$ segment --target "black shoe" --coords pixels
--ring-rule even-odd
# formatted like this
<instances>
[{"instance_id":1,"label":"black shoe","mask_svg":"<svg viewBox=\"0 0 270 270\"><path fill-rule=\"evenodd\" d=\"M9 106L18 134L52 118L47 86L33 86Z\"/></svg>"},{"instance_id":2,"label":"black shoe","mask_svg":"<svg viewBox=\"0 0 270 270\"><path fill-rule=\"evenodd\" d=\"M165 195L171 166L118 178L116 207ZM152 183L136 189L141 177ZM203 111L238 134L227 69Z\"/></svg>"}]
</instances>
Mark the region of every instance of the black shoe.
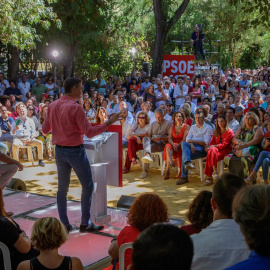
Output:
<instances>
[{"instance_id":1,"label":"black shoe","mask_svg":"<svg viewBox=\"0 0 270 270\"><path fill-rule=\"evenodd\" d=\"M91 225L80 225L80 232L92 232L99 231L104 229L104 226L102 225L96 225L93 223L89 224Z\"/></svg>"},{"instance_id":2,"label":"black shoe","mask_svg":"<svg viewBox=\"0 0 270 270\"><path fill-rule=\"evenodd\" d=\"M39 160L39 166L45 167L45 165L43 161L41 160Z\"/></svg>"},{"instance_id":3,"label":"black shoe","mask_svg":"<svg viewBox=\"0 0 270 270\"><path fill-rule=\"evenodd\" d=\"M76 226L74 225L70 225L66 226L66 228L68 233L72 231L76 230Z\"/></svg>"}]
</instances>

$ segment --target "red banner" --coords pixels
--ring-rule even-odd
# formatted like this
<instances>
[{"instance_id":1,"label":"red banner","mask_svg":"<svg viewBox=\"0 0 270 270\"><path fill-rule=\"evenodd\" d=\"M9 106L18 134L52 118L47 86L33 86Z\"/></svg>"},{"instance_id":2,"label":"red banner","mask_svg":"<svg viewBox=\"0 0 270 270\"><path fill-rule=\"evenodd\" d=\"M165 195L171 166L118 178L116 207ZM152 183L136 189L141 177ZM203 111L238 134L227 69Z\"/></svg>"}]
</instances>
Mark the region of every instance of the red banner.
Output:
<instances>
[{"instance_id":1,"label":"red banner","mask_svg":"<svg viewBox=\"0 0 270 270\"><path fill-rule=\"evenodd\" d=\"M174 78L176 75L181 75L185 74L189 76L191 78L195 71L194 60L195 62L195 56L193 55L163 55L163 77L166 76L171 76L171 74Z\"/></svg>"}]
</instances>

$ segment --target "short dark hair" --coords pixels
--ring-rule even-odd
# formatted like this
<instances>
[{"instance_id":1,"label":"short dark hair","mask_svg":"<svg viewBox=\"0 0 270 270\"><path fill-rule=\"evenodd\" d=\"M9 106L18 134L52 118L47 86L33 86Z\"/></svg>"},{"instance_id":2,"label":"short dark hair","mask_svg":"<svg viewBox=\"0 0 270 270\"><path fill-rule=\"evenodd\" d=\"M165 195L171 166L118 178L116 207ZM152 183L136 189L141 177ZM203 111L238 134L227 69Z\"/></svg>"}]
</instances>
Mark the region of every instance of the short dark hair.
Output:
<instances>
[{"instance_id":1,"label":"short dark hair","mask_svg":"<svg viewBox=\"0 0 270 270\"><path fill-rule=\"evenodd\" d=\"M228 111L229 110L233 111L233 114L235 114L235 108L231 107L230 107L226 110Z\"/></svg>"},{"instance_id":2,"label":"short dark hair","mask_svg":"<svg viewBox=\"0 0 270 270\"><path fill-rule=\"evenodd\" d=\"M9 82L10 84L13 83L16 85L16 81L14 80L10 80Z\"/></svg>"},{"instance_id":3,"label":"short dark hair","mask_svg":"<svg viewBox=\"0 0 270 270\"><path fill-rule=\"evenodd\" d=\"M244 180L237 176L237 175L230 173L224 173L218 180L215 184L213 188L213 198L216 202L219 210L221 214L225 215L229 218L232 218L232 205L234 197L236 194L245 184Z\"/></svg>"},{"instance_id":4,"label":"short dark hair","mask_svg":"<svg viewBox=\"0 0 270 270\"><path fill-rule=\"evenodd\" d=\"M222 97L218 96L214 99L217 101L217 100L221 100L222 102Z\"/></svg>"},{"instance_id":5,"label":"short dark hair","mask_svg":"<svg viewBox=\"0 0 270 270\"><path fill-rule=\"evenodd\" d=\"M132 261L134 270L153 270L174 269L189 270L191 266L193 254L193 244L190 238L187 233L175 226L167 223L160 224L155 224L143 231L133 245Z\"/></svg>"},{"instance_id":6,"label":"short dark hair","mask_svg":"<svg viewBox=\"0 0 270 270\"><path fill-rule=\"evenodd\" d=\"M269 238L270 230L270 187L265 185L256 185L251 187L249 186L242 189L235 197L233 204L233 217L240 226L241 230L245 237L247 241L249 248L257 253L262 256L270 257L270 251L269 247L270 243L270 236Z\"/></svg>"},{"instance_id":7,"label":"short dark hair","mask_svg":"<svg viewBox=\"0 0 270 270\"><path fill-rule=\"evenodd\" d=\"M78 87L78 86L81 81L80 79L72 77L67 78L64 82L64 87L65 93L71 93L72 89L74 86Z\"/></svg>"}]
</instances>

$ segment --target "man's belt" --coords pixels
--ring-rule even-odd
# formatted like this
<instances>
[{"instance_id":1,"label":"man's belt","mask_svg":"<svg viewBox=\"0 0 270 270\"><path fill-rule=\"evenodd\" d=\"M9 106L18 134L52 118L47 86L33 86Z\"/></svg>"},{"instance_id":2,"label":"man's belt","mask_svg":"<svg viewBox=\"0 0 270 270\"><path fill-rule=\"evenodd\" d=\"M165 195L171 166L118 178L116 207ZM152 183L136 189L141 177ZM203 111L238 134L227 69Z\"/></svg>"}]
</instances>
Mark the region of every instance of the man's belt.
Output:
<instances>
[{"instance_id":1,"label":"man's belt","mask_svg":"<svg viewBox=\"0 0 270 270\"><path fill-rule=\"evenodd\" d=\"M56 145L56 148L68 149L79 148L84 148L84 146L82 143L81 145L73 146L66 146Z\"/></svg>"}]
</instances>

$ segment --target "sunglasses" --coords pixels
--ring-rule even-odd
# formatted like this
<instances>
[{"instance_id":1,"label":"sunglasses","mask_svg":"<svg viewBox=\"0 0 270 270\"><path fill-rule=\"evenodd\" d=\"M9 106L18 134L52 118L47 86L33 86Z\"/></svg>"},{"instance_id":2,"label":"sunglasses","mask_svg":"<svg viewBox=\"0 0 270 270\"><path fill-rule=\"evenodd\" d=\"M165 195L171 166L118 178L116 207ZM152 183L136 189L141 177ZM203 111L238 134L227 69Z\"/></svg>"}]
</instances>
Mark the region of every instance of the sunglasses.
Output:
<instances>
[{"instance_id":1,"label":"sunglasses","mask_svg":"<svg viewBox=\"0 0 270 270\"><path fill-rule=\"evenodd\" d=\"M168 105L167 106L167 107L171 107L174 106L170 104Z\"/></svg>"},{"instance_id":2,"label":"sunglasses","mask_svg":"<svg viewBox=\"0 0 270 270\"><path fill-rule=\"evenodd\" d=\"M29 109L27 110L34 111L34 109L33 109Z\"/></svg>"},{"instance_id":3,"label":"sunglasses","mask_svg":"<svg viewBox=\"0 0 270 270\"><path fill-rule=\"evenodd\" d=\"M162 84L157 84L160 85L164 85Z\"/></svg>"},{"instance_id":4,"label":"sunglasses","mask_svg":"<svg viewBox=\"0 0 270 270\"><path fill-rule=\"evenodd\" d=\"M145 117L138 117L138 119L145 119Z\"/></svg>"}]
</instances>

